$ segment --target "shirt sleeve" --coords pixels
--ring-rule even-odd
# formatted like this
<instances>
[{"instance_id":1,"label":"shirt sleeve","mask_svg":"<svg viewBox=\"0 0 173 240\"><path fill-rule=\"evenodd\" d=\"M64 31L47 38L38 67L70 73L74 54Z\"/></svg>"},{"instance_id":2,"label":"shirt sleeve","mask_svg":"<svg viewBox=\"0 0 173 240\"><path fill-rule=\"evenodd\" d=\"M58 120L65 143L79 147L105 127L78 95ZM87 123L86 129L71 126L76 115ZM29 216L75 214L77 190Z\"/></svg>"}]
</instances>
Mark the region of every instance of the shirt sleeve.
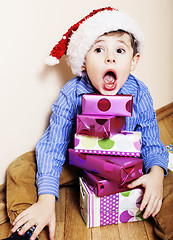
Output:
<instances>
[{"instance_id":1,"label":"shirt sleeve","mask_svg":"<svg viewBox=\"0 0 173 240\"><path fill-rule=\"evenodd\" d=\"M169 158L168 152L166 148L163 144L160 139L159 127L158 126L156 114L153 108L153 101L149 92L145 91L141 95L138 100L139 104L138 105L138 112L139 112L136 131L141 131L142 135L142 146L141 153L143 158L144 168L145 172L147 173L152 166L157 165L163 168L164 170L165 175L167 174L167 170Z\"/></svg>"},{"instance_id":2,"label":"shirt sleeve","mask_svg":"<svg viewBox=\"0 0 173 240\"><path fill-rule=\"evenodd\" d=\"M52 108L52 114L50 120L50 124L43 136L37 144L36 147L37 171L36 178L36 184L38 188L38 195L45 194L54 194L58 199L59 195L59 183L60 177L62 170L62 165L64 164L66 156L66 152L68 144L71 138L71 133L73 124L75 121L76 110L76 106L71 98L66 96L61 90L59 96Z\"/></svg>"}]
</instances>

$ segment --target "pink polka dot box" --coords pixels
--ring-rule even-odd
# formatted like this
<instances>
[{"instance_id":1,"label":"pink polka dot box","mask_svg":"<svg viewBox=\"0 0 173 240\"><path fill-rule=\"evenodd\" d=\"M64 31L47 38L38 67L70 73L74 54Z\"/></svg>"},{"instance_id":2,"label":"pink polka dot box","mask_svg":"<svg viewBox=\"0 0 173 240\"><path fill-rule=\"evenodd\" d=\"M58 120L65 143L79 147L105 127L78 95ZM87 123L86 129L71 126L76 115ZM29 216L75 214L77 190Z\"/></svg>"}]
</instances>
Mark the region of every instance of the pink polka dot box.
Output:
<instances>
[{"instance_id":1,"label":"pink polka dot box","mask_svg":"<svg viewBox=\"0 0 173 240\"><path fill-rule=\"evenodd\" d=\"M106 196L102 197L97 197L89 188L84 180L80 177L80 211L85 223L88 228L109 225L130 222L139 221L143 220L142 213L139 209L140 204L143 196L143 189L139 188Z\"/></svg>"}]
</instances>

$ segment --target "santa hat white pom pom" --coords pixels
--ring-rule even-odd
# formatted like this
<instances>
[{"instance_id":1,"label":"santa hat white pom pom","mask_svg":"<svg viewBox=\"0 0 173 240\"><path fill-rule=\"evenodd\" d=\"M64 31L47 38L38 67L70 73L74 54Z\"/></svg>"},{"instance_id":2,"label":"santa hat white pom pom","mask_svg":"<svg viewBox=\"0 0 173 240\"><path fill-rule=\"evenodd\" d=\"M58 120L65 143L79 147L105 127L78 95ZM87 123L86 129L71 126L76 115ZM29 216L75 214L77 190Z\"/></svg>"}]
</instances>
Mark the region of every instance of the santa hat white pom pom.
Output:
<instances>
[{"instance_id":1,"label":"santa hat white pom pom","mask_svg":"<svg viewBox=\"0 0 173 240\"><path fill-rule=\"evenodd\" d=\"M49 66L54 66L58 64L59 64L60 60L59 62L59 59L55 58L57 57L50 56L46 58L45 63L46 64Z\"/></svg>"}]
</instances>

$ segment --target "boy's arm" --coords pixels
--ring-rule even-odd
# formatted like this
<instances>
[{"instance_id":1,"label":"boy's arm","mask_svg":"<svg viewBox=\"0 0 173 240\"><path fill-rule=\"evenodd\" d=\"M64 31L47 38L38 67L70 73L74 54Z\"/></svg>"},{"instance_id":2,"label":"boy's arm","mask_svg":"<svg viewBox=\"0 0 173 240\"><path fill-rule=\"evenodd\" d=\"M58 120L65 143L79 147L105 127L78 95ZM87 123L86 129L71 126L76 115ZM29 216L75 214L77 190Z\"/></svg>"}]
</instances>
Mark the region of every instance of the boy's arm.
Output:
<instances>
[{"instance_id":1,"label":"boy's arm","mask_svg":"<svg viewBox=\"0 0 173 240\"><path fill-rule=\"evenodd\" d=\"M38 195L46 194L50 194L55 195L58 200L59 194L59 181L62 170L62 167L65 161L67 148L69 141L71 140L72 134L71 135L73 124L75 123L76 111L76 107L73 100L69 97L65 95L61 90L60 94L57 100L53 106L52 109L53 112L50 119L50 124L48 128L43 136L37 144L36 149L37 169L36 182L38 189Z\"/></svg>"},{"instance_id":2,"label":"boy's arm","mask_svg":"<svg viewBox=\"0 0 173 240\"><path fill-rule=\"evenodd\" d=\"M23 235L27 230L33 226L36 227L32 236L31 240L34 240L36 237L46 225L49 227L49 235L51 240L55 239L54 238L55 230L55 198L58 199L59 187L59 180L62 169L62 166L65 160L67 147L70 137L76 111L73 101L66 96L60 91L60 96L54 105L52 109L53 113L50 120L50 125L41 139L38 143L36 147L37 169L37 181L36 181L38 189L38 202L34 204L30 207L17 216L14 222L13 232L17 230L20 226L24 225L18 234Z\"/></svg>"},{"instance_id":3,"label":"boy's arm","mask_svg":"<svg viewBox=\"0 0 173 240\"><path fill-rule=\"evenodd\" d=\"M136 131L141 131L142 135L142 147L141 152L143 160L144 166L144 170L147 174L144 175L130 184L129 183L129 187L132 188L141 185L145 188L144 196L141 204L140 208L142 211L145 207L144 218L146 218L151 215L154 216L158 213L160 209L162 204L163 190L163 182L164 174L167 175L168 157L168 152L163 144L160 139L159 128L157 122L156 114L153 108L153 102L149 92L146 89L145 92L142 92L138 100L139 104L138 105L138 114Z\"/></svg>"},{"instance_id":4,"label":"boy's arm","mask_svg":"<svg viewBox=\"0 0 173 240\"><path fill-rule=\"evenodd\" d=\"M142 134L142 142L141 153L143 160L144 170L147 174L148 173L152 166L159 166L164 169L164 174L166 175L167 174L167 170L169 158L169 156L168 152L166 148L163 144L160 139L159 127L158 126L156 114L153 107L153 101L149 92L146 88L145 91L141 92L138 97L137 104L137 113L136 126L135 130L141 132Z\"/></svg>"}]
</instances>

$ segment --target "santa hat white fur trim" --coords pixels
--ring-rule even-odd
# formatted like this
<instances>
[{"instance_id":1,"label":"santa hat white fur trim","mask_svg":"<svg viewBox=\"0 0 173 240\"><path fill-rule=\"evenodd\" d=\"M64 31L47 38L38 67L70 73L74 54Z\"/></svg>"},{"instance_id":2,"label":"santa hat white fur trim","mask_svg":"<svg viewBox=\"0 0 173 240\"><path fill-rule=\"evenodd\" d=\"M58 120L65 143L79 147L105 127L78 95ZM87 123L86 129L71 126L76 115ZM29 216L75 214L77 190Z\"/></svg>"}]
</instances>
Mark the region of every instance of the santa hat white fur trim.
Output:
<instances>
[{"instance_id":1,"label":"santa hat white fur trim","mask_svg":"<svg viewBox=\"0 0 173 240\"><path fill-rule=\"evenodd\" d=\"M119 11L110 11L106 10L102 12L99 12L82 23L77 30L72 35L69 42L67 50L67 61L70 66L72 70L73 74L81 75L81 69L85 61L85 57L88 51L94 43L98 37L104 34L112 31L116 31L120 29L132 34L136 40L138 48L138 52L141 52L143 47L143 35L140 29L135 20L126 14Z\"/></svg>"}]
</instances>

